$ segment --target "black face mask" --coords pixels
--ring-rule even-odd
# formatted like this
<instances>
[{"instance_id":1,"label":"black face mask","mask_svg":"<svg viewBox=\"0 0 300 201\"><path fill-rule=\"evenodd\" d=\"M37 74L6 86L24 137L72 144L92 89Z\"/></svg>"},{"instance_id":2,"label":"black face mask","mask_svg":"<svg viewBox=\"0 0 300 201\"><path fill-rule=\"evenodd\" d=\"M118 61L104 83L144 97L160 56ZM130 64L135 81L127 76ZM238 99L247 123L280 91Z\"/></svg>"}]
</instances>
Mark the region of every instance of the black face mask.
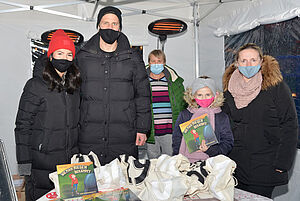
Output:
<instances>
[{"instance_id":1,"label":"black face mask","mask_svg":"<svg viewBox=\"0 0 300 201\"><path fill-rule=\"evenodd\" d=\"M53 66L53 67L59 71L60 72L66 72L69 67L73 64L73 61L71 61L63 59L54 59L53 56L51 62Z\"/></svg>"},{"instance_id":2,"label":"black face mask","mask_svg":"<svg viewBox=\"0 0 300 201\"><path fill-rule=\"evenodd\" d=\"M116 31L112 29L100 29L99 32L101 37L105 42L109 44L113 44L119 37L120 36L120 32L118 31Z\"/></svg>"}]
</instances>

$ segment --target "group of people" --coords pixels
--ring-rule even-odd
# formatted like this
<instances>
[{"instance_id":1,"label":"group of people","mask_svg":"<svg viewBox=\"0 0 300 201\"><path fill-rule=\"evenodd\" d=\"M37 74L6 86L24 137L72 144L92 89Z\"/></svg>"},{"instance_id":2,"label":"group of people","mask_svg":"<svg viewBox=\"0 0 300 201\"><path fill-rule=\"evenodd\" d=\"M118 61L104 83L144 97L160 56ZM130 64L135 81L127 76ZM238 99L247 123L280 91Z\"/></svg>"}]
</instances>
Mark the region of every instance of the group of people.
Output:
<instances>
[{"instance_id":1,"label":"group of people","mask_svg":"<svg viewBox=\"0 0 300 201\"><path fill-rule=\"evenodd\" d=\"M238 188L265 196L271 197L274 187L288 182L288 170L291 168L296 150L298 125L295 106L288 86L284 82L277 62L272 56L263 55L261 49L254 44L246 44L237 51L234 63L226 69L223 78L223 92L218 90L214 80L206 76L202 76L194 80L191 86L184 90L183 79L170 66L166 65L166 55L160 50L155 50L150 53L148 59L149 64L145 67L142 57L137 51L131 48L126 35L122 33L122 22L121 11L117 8L109 6L100 9L96 26L99 31L77 51L72 40L60 29L54 33L50 42L47 54L40 57L35 64L32 78L26 83L20 101L16 121L15 136L18 167L20 175L24 175L26 184L25 191L27 201L35 200L54 188L48 176L52 172L56 171L56 165L69 163L74 153L88 154L91 150L98 155L101 165L107 164L122 154L127 154L138 158L138 146L146 145L149 159L156 158L163 154L173 155L183 154L192 162L203 160L219 154L227 155L238 164L234 175L238 181ZM198 151L189 154L179 124L203 115L207 114L219 143L211 146L202 143Z\"/></svg>"}]
</instances>

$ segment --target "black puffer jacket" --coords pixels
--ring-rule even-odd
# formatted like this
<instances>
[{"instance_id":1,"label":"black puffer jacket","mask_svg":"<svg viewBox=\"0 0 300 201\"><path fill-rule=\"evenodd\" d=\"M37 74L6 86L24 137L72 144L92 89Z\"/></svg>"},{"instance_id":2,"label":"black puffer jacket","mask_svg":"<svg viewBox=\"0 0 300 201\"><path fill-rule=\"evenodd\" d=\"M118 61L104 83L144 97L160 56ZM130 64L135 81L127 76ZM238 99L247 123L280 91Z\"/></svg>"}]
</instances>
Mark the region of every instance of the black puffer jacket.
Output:
<instances>
[{"instance_id":1,"label":"black puffer jacket","mask_svg":"<svg viewBox=\"0 0 300 201\"><path fill-rule=\"evenodd\" d=\"M263 78L262 85L262 89L255 99L251 101L247 107L237 109L234 99L228 89L228 84L232 74L236 68L234 64L227 68L223 77L223 81L225 101L223 109L228 115L232 123L232 129L234 136L234 148L228 156L238 164L235 173L236 178L241 182L249 185L272 186L282 185L288 183L288 171L291 167L294 160L296 149L298 130L298 124L295 106L290 90L285 82L283 81L278 62L273 57L265 55L261 66L261 70ZM278 172L275 169L283 170L282 174Z\"/></svg>"},{"instance_id":2,"label":"black puffer jacket","mask_svg":"<svg viewBox=\"0 0 300 201\"><path fill-rule=\"evenodd\" d=\"M42 75L44 67L45 56L37 61L34 68L33 77L26 84L20 100L16 121L15 135L17 159L19 165L31 164L31 180L33 183L34 198L36 199L54 188L53 184L49 179L49 173L56 171L56 165L61 164L70 163L70 159L74 153L78 153L78 149L77 145L78 137L79 105L80 101L79 90L75 91L74 94L68 94L63 91L60 93L48 90L48 84L43 80Z\"/></svg>"},{"instance_id":3,"label":"black puffer jacket","mask_svg":"<svg viewBox=\"0 0 300 201\"><path fill-rule=\"evenodd\" d=\"M77 65L79 66L82 77L81 98L81 108L80 127L79 144L80 152L86 154L92 150L97 154L102 165L108 163L115 158L124 153L137 157L136 136L137 132L146 134L149 132L151 123L150 100L150 90L148 78L145 69L144 63L139 53L130 48L127 37L121 33L116 51L112 53L103 52L99 46L100 37L98 32L84 45L77 55Z\"/></svg>"}]
</instances>

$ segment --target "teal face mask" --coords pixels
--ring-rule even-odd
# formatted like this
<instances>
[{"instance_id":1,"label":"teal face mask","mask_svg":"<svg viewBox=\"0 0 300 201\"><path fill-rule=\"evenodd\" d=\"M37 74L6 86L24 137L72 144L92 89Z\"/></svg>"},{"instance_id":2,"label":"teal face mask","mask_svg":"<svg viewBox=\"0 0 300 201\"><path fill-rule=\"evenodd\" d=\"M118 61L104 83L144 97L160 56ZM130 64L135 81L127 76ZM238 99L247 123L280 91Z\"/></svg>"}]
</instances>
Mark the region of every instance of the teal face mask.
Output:
<instances>
[{"instance_id":1,"label":"teal face mask","mask_svg":"<svg viewBox=\"0 0 300 201\"><path fill-rule=\"evenodd\" d=\"M257 74L261 67L261 65L256 65L258 66L238 66L239 71L246 77L249 78L253 77L256 73Z\"/></svg>"},{"instance_id":2,"label":"teal face mask","mask_svg":"<svg viewBox=\"0 0 300 201\"><path fill-rule=\"evenodd\" d=\"M164 64L151 64L150 67L150 71L153 73L158 75L159 74L164 70Z\"/></svg>"}]
</instances>

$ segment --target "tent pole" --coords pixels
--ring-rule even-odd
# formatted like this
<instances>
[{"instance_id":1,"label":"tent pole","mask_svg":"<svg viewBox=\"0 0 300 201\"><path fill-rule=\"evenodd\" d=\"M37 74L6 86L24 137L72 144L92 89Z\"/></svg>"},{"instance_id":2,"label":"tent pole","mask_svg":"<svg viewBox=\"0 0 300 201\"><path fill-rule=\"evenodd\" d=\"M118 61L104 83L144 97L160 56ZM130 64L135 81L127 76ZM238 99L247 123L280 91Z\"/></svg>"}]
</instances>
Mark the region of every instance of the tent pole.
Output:
<instances>
[{"instance_id":1,"label":"tent pole","mask_svg":"<svg viewBox=\"0 0 300 201\"><path fill-rule=\"evenodd\" d=\"M195 78L198 78L200 75L199 57L199 40L198 31L199 23L198 21L199 17L199 12L198 14L199 7L197 2L194 2L193 7L193 21L194 27L195 43Z\"/></svg>"}]
</instances>

